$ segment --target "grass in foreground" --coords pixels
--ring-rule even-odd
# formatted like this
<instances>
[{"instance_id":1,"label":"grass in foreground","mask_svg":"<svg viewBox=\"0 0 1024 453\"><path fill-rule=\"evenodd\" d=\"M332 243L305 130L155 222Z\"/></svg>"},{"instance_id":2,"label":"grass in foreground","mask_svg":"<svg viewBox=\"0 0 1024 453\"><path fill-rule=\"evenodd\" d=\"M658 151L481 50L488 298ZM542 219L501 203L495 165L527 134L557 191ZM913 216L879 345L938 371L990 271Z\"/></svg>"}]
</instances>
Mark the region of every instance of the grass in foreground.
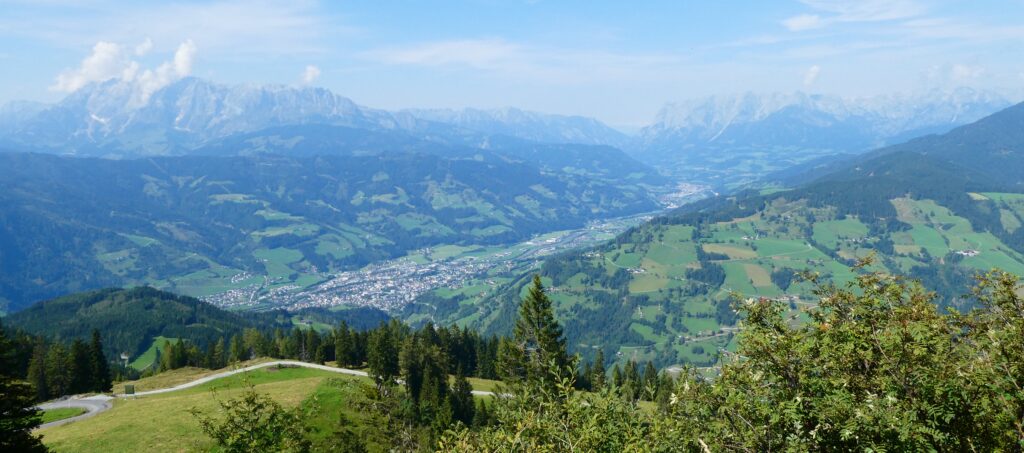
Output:
<instances>
[{"instance_id":1,"label":"grass in foreground","mask_svg":"<svg viewBox=\"0 0 1024 453\"><path fill-rule=\"evenodd\" d=\"M48 423L73 417L86 413L85 409L74 407L69 407L67 408L60 408L47 410L43 412L41 419L41 423Z\"/></svg>"},{"instance_id":2,"label":"grass in foreground","mask_svg":"<svg viewBox=\"0 0 1024 453\"><path fill-rule=\"evenodd\" d=\"M226 399L237 397L246 390L244 375L221 379L193 389L134 399L118 399L111 410L88 419L62 426L39 430L46 445L57 452L184 451L206 451L213 447L213 442L198 429L198 424L188 410L194 408L209 413L215 413L219 407L215 398ZM307 369L261 369L244 374L257 391L268 395L286 407L296 407L304 400L326 379L335 375L329 372ZM365 379L355 377L339 379Z\"/></svg>"}]
</instances>

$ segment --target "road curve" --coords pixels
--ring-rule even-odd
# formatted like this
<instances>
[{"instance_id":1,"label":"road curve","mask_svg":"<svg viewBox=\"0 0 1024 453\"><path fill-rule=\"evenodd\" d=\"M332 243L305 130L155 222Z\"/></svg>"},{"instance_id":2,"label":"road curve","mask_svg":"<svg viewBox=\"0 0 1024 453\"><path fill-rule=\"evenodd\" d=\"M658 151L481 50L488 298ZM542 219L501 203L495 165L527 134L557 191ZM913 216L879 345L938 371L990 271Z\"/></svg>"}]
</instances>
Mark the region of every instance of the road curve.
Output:
<instances>
[{"instance_id":1,"label":"road curve","mask_svg":"<svg viewBox=\"0 0 1024 453\"><path fill-rule=\"evenodd\" d=\"M210 375L182 384L168 388L137 392L133 395L115 394L114 397L139 397L167 393L194 387L222 378L263 368L276 366L289 367L301 367L354 376L368 377L367 373L363 371L341 368L337 368L324 365L288 360L282 360L262 363ZM38 428L42 429L61 425L94 416L111 408L113 397L104 395L97 395L82 398L72 397L61 400L44 403L36 407L45 410L68 407L79 407L89 411L85 414L44 424ZM493 396L494 392L473 390L474 395L485 396L483 395Z\"/></svg>"},{"instance_id":2,"label":"road curve","mask_svg":"<svg viewBox=\"0 0 1024 453\"><path fill-rule=\"evenodd\" d=\"M86 413L77 416L42 424L39 429L58 426L94 416L112 407L112 397L105 395L95 395L86 397L69 397L65 399L53 401L41 404L36 407L42 410L47 410L65 408L81 408L86 410Z\"/></svg>"}]
</instances>

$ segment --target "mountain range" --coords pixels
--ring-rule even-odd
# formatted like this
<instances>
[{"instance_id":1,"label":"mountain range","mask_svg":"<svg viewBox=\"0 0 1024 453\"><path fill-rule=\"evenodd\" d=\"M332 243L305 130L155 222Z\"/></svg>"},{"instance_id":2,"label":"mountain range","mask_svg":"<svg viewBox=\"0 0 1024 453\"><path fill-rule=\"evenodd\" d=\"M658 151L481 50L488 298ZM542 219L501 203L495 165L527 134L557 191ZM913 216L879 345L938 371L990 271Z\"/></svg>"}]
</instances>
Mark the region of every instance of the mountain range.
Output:
<instances>
[{"instance_id":1,"label":"mountain range","mask_svg":"<svg viewBox=\"0 0 1024 453\"><path fill-rule=\"evenodd\" d=\"M717 96L666 105L659 113L655 122L640 132L634 154L639 159L681 179L721 186L737 187L762 177L766 174L823 157L844 153L858 153L928 134L940 133L977 120L1010 105L1010 100L997 94L962 88L951 91L932 91L924 94L853 99L800 93L759 95L752 93L730 96Z\"/></svg>"},{"instance_id":2,"label":"mountain range","mask_svg":"<svg viewBox=\"0 0 1024 453\"><path fill-rule=\"evenodd\" d=\"M770 172L836 153L857 153L931 133L939 133L976 120L1011 104L1004 96L965 88L912 95L853 99L801 93L745 94L705 98L666 104L651 124L632 137L591 118L544 114L511 108L484 110L411 109L392 112L370 108L322 88L277 86L227 86L196 78L184 78L152 94L146 102L140 102L137 85L115 79L88 85L53 105L14 101L0 108L0 146L11 150L119 158L190 154L211 147L272 133L261 131L302 126L334 126L363 131L362 151L373 152L409 148L407 141L419 142L414 149L438 152L462 147L508 151L541 144L609 146L620 149L676 180L733 188ZM286 153L307 147L270 141L261 143L259 152ZM321 134L318 150L330 145Z\"/></svg>"}]
</instances>

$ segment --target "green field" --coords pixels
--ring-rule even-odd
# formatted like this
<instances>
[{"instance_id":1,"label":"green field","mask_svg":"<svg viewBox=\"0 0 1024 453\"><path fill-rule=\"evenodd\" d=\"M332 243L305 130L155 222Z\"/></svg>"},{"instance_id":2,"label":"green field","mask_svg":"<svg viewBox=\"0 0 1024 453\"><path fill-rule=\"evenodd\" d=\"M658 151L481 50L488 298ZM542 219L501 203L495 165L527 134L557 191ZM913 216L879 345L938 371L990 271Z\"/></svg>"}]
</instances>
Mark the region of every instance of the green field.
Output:
<instances>
[{"instance_id":1,"label":"green field","mask_svg":"<svg viewBox=\"0 0 1024 453\"><path fill-rule=\"evenodd\" d=\"M57 408L43 411L41 418L41 423L44 424L69 418L83 414L87 411L83 408L71 407L66 408Z\"/></svg>"},{"instance_id":2,"label":"green field","mask_svg":"<svg viewBox=\"0 0 1024 453\"><path fill-rule=\"evenodd\" d=\"M66 425L39 430L46 445L57 452L130 451L211 451L216 446L200 431L197 420L187 411L195 409L207 414L217 414L217 402L238 397L251 386L256 391L269 396L286 407L301 407L304 424L310 429L307 435L317 451L329 451L334 431L340 426L347 427L366 444L369 451L387 451L389 443L365 390L373 384L368 378L306 368L283 368L269 367L223 378L195 387L170 393L115 400L112 409L87 419ZM190 381L214 371L184 368L133 382L137 389L162 388ZM481 379L471 379L472 388L479 390L493 390L499 382Z\"/></svg>"},{"instance_id":3,"label":"green field","mask_svg":"<svg viewBox=\"0 0 1024 453\"><path fill-rule=\"evenodd\" d=\"M1010 248L992 233L977 231L969 221L931 200L899 198L890 201L902 226L878 233L876 221L838 213L832 206L811 207L806 201L778 199L750 216L699 225L673 224L644 224L630 236L561 261L551 268L560 280L546 280L558 315L578 324L575 341L586 347L600 347L610 343L619 345L617 362L655 360L660 367L679 364L714 365L721 350L735 348L735 320L722 315L734 298L772 298L787 306L785 315L796 322L807 317L806 310L816 307L811 285L792 276L807 271L840 285L853 281L857 275L851 264L874 253L877 258L869 270L906 273L955 260L957 271L966 276L995 267L1024 275L1024 256ZM999 201L1006 229L1019 228L1024 218L1024 196L1013 194L986 194L972 198L980 202ZM481 297L472 299L479 307L469 325L480 328L497 321L502 311L487 309L496 299ZM724 282L712 286L696 278L704 266L720 267ZM527 278L508 284L522 298ZM608 312L629 307L610 321ZM703 265L699 260L698 249L710 257ZM444 297L456 297L457 291L437 292Z\"/></svg>"},{"instance_id":4,"label":"green field","mask_svg":"<svg viewBox=\"0 0 1024 453\"><path fill-rule=\"evenodd\" d=\"M158 355L158 351L162 351L167 343L174 342L178 340L177 338L170 338L159 336L154 338L150 346L147 350L132 361L129 366L137 370L141 371L146 369L153 365L156 360Z\"/></svg>"}]
</instances>

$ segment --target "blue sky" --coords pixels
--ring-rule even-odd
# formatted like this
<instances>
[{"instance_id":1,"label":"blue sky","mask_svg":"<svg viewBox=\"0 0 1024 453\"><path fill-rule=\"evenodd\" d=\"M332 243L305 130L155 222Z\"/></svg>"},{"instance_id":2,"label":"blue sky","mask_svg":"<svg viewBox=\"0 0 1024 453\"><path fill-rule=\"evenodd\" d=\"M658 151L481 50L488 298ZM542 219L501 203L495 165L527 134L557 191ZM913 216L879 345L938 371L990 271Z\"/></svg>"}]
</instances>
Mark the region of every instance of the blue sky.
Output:
<instances>
[{"instance_id":1,"label":"blue sky","mask_svg":"<svg viewBox=\"0 0 1024 453\"><path fill-rule=\"evenodd\" d=\"M648 123L665 102L712 94L752 91L802 91L850 96L902 93L961 86L989 89L1019 96L1024 85L1024 1L822 0L788 1L449 1L375 1L77 2L56 0L0 1L0 102L18 99L54 102L85 83L113 77L127 78L152 91L189 74L224 83L269 83L324 86L367 106L391 109L410 107L518 107L547 112L592 116L627 129Z\"/></svg>"}]
</instances>

